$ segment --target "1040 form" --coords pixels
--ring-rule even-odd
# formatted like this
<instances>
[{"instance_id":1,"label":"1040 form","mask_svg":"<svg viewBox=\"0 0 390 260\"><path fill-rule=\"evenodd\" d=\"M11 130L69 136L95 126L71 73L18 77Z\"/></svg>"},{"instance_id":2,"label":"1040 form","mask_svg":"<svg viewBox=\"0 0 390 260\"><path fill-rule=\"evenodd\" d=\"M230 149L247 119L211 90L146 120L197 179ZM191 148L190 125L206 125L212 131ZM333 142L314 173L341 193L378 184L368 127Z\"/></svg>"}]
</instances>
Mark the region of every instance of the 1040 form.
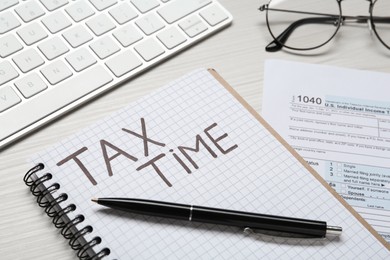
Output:
<instances>
[{"instance_id":1,"label":"1040 form","mask_svg":"<svg viewBox=\"0 0 390 260\"><path fill-rule=\"evenodd\" d=\"M390 93L390 74L338 68L328 66L314 65L283 61L270 60L266 62L262 114L265 119L342 197L381 235L390 243L390 101L388 93Z\"/></svg>"}]
</instances>

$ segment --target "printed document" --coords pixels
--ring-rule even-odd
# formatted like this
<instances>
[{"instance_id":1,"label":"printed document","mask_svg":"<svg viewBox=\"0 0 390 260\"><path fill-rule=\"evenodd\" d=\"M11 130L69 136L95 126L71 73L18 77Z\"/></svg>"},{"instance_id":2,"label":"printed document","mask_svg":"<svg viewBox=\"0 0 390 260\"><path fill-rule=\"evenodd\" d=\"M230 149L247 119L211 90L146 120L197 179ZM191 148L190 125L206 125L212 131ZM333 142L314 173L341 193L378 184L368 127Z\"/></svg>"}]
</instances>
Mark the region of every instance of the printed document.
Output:
<instances>
[{"instance_id":1,"label":"printed document","mask_svg":"<svg viewBox=\"0 0 390 260\"><path fill-rule=\"evenodd\" d=\"M390 74L348 69L319 65L314 65L276 60L266 61L262 114L265 119L352 207L366 219L380 235L390 242Z\"/></svg>"}]
</instances>

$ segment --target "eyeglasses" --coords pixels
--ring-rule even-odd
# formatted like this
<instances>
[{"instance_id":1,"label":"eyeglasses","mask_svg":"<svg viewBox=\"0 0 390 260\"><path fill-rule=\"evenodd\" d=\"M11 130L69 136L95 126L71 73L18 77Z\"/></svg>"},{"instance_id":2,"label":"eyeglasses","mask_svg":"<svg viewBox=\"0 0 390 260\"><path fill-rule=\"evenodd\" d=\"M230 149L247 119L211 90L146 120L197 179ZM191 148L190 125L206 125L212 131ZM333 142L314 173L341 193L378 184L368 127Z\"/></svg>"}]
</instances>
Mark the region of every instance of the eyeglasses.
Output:
<instances>
[{"instance_id":1,"label":"eyeglasses","mask_svg":"<svg viewBox=\"0 0 390 260\"><path fill-rule=\"evenodd\" d=\"M342 0L272 0L267 4L260 6L259 11L266 11L266 20L268 29L274 40L266 46L266 51L273 52L279 51L284 47L289 49L301 51L316 49L326 44L334 38L340 27L347 21L353 21L359 23L368 23L369 27L375 34L381 43L390 50L390 0L369 0L369 16L343 16L341 4Z\"/></svg>"}]
</instances>

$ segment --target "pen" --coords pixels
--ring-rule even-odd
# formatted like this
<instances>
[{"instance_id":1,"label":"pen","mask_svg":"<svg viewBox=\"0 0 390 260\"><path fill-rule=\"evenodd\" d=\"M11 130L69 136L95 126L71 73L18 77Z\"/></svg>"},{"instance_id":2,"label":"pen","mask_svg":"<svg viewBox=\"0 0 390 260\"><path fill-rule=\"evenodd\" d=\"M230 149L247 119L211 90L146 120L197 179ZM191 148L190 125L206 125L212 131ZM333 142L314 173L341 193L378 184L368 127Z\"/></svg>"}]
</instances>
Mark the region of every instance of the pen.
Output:
<instances>
[{"instance_id":1,"label":"pen","mask_svg":"<svg viewBox=\"0 0 390 260\"><path fill-rule=\"evenodd\" d=\"M92 201L104 206L134 213L160 217L199 222L233 226L269 231L303 235L312 238L322 238L328 235L332 235L336 236L341 235L342 228L337 226L328 226L326 222L322 221L302 219L253 213L206 207L165 202L130 198L93 198Z\"/></svg>"}]
</instances>

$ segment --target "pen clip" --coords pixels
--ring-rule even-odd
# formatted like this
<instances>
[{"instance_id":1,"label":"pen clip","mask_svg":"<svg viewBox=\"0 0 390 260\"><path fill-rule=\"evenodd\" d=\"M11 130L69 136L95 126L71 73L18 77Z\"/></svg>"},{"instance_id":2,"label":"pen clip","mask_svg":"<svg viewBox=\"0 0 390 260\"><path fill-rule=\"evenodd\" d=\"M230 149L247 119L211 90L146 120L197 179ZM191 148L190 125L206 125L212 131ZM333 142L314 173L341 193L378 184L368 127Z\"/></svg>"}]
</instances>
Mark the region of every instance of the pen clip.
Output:
<instances>
[{"instance_id":1,"label":"pen clip","mask_svg":"<svg viewBox=\"0 0 390 260\"><path fill-rule=\"evenodd\" d=\"M300 240L320 241L324 241L325 237L321 238L313 238L313 237L296 234L293 234L281 232L273 232L264 230L260 230L256 229L256 231L250 227L246 227L245 229L244 227L243 233L250 236L254 236L258 238L262 239L266 238L275 240L276 239Z\"/></svg>"}]
</instances>

